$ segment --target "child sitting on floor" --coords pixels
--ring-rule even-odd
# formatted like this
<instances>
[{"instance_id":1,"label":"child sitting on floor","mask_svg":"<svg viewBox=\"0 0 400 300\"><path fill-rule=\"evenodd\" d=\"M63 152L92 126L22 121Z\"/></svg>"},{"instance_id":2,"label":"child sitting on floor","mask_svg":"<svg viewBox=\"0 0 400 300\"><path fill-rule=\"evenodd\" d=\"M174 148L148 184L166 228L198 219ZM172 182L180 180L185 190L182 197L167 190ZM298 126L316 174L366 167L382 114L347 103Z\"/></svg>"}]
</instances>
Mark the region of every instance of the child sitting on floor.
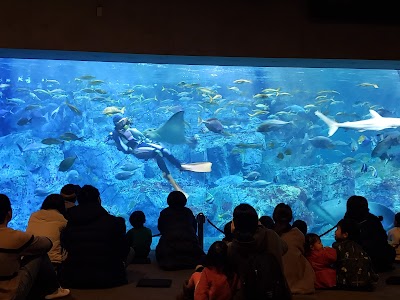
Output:
<instances>
[{"instance_id":1,"label":"child sitting on floor","mask_svg":"<svg viewBox=\"0 0 400 300\"><path fill-rule=\"evenodd\" d=\"M226 243L221 241L215 241L210 247L206 256L206 265L200 276L200 280L195 290L194 297L195 300L206 300L210 299L221 300L231 300L240 287L240 283L239 278L232 268L228 261L228 247Z\"/></svg>"},{"instance_id":2,"label":"child sitting on floor","mask_svg":"<svg viewBox=\"0 0 400 300\"><path fill-rule=\"evenodd\" d=\"M312 266L316 275L315 288L318 289L331 288L336 286L336 271L332 265L336 262L337 257L336 250L330 247L324 247L319 236L313 233L310 233L305 235L305 255L308 260Z\"/></svg>"},{"instance_id":3,"label":"child sitting on floor","mask_svg":"<svg viewBox=\"0 0 400 300\"><path fill-rule=\"evenodd\" d=\"M335 233L335 238L336 242L332 245L337 251L337 261L336 265L337 281L337 287L342 289L361 290L373 290L373 284L377 282L378 277L372 268L372 264L368 255L359 244L353 241L358 237L359 230L356 222L351 219L341 219L337 225L337 229Z\"/></svg>"},{"instance_id":4,"label":"child sitting on floor","mask_svg":"<svg viewBox=\"0 0 400 300\"><path fill-rule=\"evenodd\" d=\"M146 220L143 211L135 211L130 215L129 221L133 228L128 231L126 235L127 242L131 248L134 248L135 256L132 263L150 263L150 259L148 257L150 251L150 247L152 242L152 233L150 229L143 226Z\"/></svg>"},{"instance_id":5,"label":"child sitting on floor","mask_svg":"<svg viewBox=\"0 0 400 300\"><path fill-rule=\"evenodd\" d=\"M185 281L183 285L183 289L182 293L177 296L176 300L193 300L194 298L194 293L198 283L200 280L202 270L203 272L204 266L202 265L197 265L194 272L191 276L190 279Z\"/></svg>"}]
</instances>

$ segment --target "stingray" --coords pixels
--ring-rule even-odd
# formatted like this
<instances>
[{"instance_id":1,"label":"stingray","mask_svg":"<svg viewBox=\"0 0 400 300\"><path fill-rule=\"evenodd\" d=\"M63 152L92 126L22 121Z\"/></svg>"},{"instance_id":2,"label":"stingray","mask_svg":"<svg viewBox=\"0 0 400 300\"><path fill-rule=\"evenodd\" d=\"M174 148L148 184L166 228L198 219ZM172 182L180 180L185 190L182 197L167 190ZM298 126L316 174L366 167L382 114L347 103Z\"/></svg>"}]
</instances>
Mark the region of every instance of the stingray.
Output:
<instances>
[{"instance_id":1,"label":"stingray","mask_svg":"<svg viewBox=\"0 0 400 300\"><path fill-rule=\"evenodd\" d=\"M170 118L166 123L157 129L153 128L147 129L143 132L145 136L153 141L170 143L171 144L183 144L188 142L185 136L185 130L184 111L180 111L171 116Z\"/></svg>"}]
</instances>

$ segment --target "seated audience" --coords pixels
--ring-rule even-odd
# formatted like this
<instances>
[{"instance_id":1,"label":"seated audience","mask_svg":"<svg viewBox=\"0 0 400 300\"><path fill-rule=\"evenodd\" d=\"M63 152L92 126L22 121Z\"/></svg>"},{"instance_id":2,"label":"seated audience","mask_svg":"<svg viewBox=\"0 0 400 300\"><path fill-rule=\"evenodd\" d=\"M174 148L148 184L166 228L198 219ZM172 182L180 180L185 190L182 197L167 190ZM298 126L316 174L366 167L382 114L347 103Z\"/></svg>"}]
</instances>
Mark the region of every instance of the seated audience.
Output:
<instances>
[{"instance_id":1,"label":"seated audience","mask_svg":"<svg viewBox=\"0 0 400 300\"><path fill-rule=\"evenodd\" d=\"M204 262L205 255L201 247L196 233L197 229L197 222L191 210L185 206L187 202L185 195L179 191L173 191L168 195L167 202L169 206L161 211L158 221L158 229L161 235L159 242L156 248L156 258L159 265L162 269L169 270L190 269Z\"/></svg>"},{"instance_id":2,"label":"seated audience","mask_svg":"<svg viewBox=\"0 0 400 300\"><path fill-rule=\"evenodd\" d=\"M270 216L264 216L260 217L259 221L265 228L269 229L273 229L275 225L274 221L273 220Z\"/></svg>"},{"instance_id":3,"label":"seated audience","mask_svg":"<svg viewBox=\"0 0 400 300\"><path fill-rule=\"evenodd\" d=\"M317 289L331 288L336 286L336 269L334 268L334 264L337 258L336 250L330 247L324 247L319 236L313 233L310 233L305 235L305 255L308 260L311 264L314 270L316 276L315 287Z\"/></svg>"},{"instance_id":4,"label":"seated audience","mask_svg":"<svg viewBox=\"0 0 400 300\"><path fill-rule=\"evenodd\" d=\"M99 190L91 185L84 185L78 196L78 205L69 209L69 219L66 227L61 236L62 246L67 250L68 255L61 269L61 278L66 286L77 288L105 288L118 286L127 283L127 279L125 269L125 261L130 249L126 242L125 235L126 229L124 219L110 215L102 206Z\"/></svg>"},{"instance_id":5,"label":"seated audience","mask_svg":"<svg viewBox=\"0 0 400 300\"><path fill-rule=\"evenodd\" d=\"M215 241L210 247L206 256L206 262L205 267L201 273L199 282L194 292L194 300L206 300L210 299L221 300L231 300L240 288L240 283L239 278L233 270L231 265L228 261L228 248L227 244L221 241Z\"/></svg>"},{"instance_id":6,"label":"seated audience","mask_svg":"<svg viewBox=\"0 0 400 300\"><path fill-rule=\"evenodd\" d=\"M134 211L130 216L129 221L133 228L128 231L126 235L127 242L130 247L134 249L135 256L132 263L145 263L150 262L148 256L150 252L150 248L152 241L152 233L150 229L144 226L144 224L146 221L143 211Z\"/></svg>"},{"instance_id":7,"label":"seated audience","mask_svg":"<svg viewBox=\"0 0 400 300\"><path fill-rule=\"evenodd\" d=\"M394 221L394 225L395 227L388 231L388 241L391 246L396 250L396 256L395 260L396 262L400 262L400 213L397 213L395 216Z\"/></svg>"},{"instance_id":8,"label":"seated audience","mask_svg":"<svg viewBox=\"0 0 400 300\"><path fill-rule=\"evenodd\" d=\"M279 203L275 208L273 214L273 219L275 222L275 230L288 245L288 250L284 256L282 257L284 269L284 273L291 291L294 294L309 294L315 292L315 274L313 268L304 255L304 250L305 238L303 233L297 228L293 228L289 223L293 220L291 207L283 203Z\"/></svg>"},{"instance_id":9,"label":"seated audience","mask_svg":"<svg viewBox=\"0 0 400 300\"><path fill-rule=\"evenodd\" d=\"M58 194L51 194L45 198L40 210L33 213L30 217L26 231L36 236L46 236L52 241L53 245L52 249L48 253L49 258L57 270L59 269L60 265L66 258L66 252L62 248L60 242L60 235L62 230L66 227L67 221L64 216L66 211L63 197Z\"/></svg>"},{"instance_id":10,"label":"seated audience","mask_svg":"<svg viewBox=\"0 0 400 300\"><path fill-rule=\"evenodd\" d=\"M201 273L203 271L204 267L203 265L197 265L194 271L194 272L189 279L190 280L185 280L184 284L183 285L183 291L177 296L176 300L193 300L194 298L194 293L199 281L200 281Z\"/></svg>"},{"instance_id":11,"label":"seated audience","mask_svg":"<svg viewBox=\"0 0 400 300\"><path fill-rule=\"evenodd\" d=\"M61 288L56 274L47 254L52 247L52 243L49 238L42 236L34 236L25 232L14 230L8 227L8 223L11 221L13 214L9 198L5 194L0 194L0 298L21 300L26 299L54 299L66 296L71 292L67 289Z\"/></svg>"},{"instance_id":12,"label":"seated audience","mask_svg":"<svg viewBox=\"0 0 400 300\"><path fill-rule=\"evenodd\" d=\"M297 228L305 235L307 234L307 230L308 230L306 222L302 220L295 220L292 225L293 228Z\"/></svg>"},{"instance_id":13,"label":"seated audience","mask_svg":"<svg viewBox=\"0 0 400 300\"><path fill-rule=\"evenodd\" d=\"M224 238L221 240L227 243L232 241L233 239L233 235L231 231L231 225L232 221L229 221L229 222L225 224L224 229Z\"/></svg>"},{"instance_id":14,"label":"seated audience","mask_svg":"<svg viewBox=\"0 0 400 300\"><path fill-rule=\"evenodd\" d=\"M388 238L386 233L379 218L369 212L368 203L367 199L361 196L352 195L347 202L347 209L344 218L349 218L358 223L359 231L360 233L354 241L361 245L371 259L375 272L382 272L392 270L393 264L395 259L396 253L393 247L388 244Z\"/></svg>"},{"instance_id":15,"label":"seated audience","mask_svg":"<svg viewBox=\"0 0 400 300\"><path fill-rule=\"evenodd\" d=\"M63 186L60 192L60 194L63 198L65 202L65 208L68 210L70 208L75 206L76 204L77 197L81 188L80 187L79 185L70 184L66 184L68 185Z\"/></svg>"},{"instance_id":16,"label":"seated audience","mask_svg":"<svg viewBox=\"0 0 400 300\"><path fill-rule=\"evenodd\" d=\"M252 288L254 282L259 280L254 280L250 283L246 284L246 280L249 281L249 270L251 270L254 259L251 257L258 257L257 261L261 264L258 266L266 271L260 272L261 280L269 280L264 277L267 272L280 281L282 294L280 299L288 299L291 297L289 288L288 288L283 274L282 257L288 250L287 244L272 230L266 228L259 224L257 213L253 207L248 204L241 204L234 208L232 226L231 230L233 233L233 241L228 244L228 256L234 270L241 279L243 284L238 294L240 299L254 299L265 292L274 292L260 288ZM260 286L269 288L271 282L262 282Z\"/></svg>"},{"instance_id":17,"label":"seated audience","mask_svg":"<svg viewBox=\"0 0 400 300\"><path fill-rule=\"evenodd\" d=\"M337 251L337 261L336 265L337 283L337 287L341 289L364 290L370 290L373 288L373 284L377 282L378 278L373 269L371 261L366 252L360 245L354 241L358 239L359 231L357 224L354 220L347 218L339 221L335 235L336 242L332 245Z\"/></svg>"}]
</instances>

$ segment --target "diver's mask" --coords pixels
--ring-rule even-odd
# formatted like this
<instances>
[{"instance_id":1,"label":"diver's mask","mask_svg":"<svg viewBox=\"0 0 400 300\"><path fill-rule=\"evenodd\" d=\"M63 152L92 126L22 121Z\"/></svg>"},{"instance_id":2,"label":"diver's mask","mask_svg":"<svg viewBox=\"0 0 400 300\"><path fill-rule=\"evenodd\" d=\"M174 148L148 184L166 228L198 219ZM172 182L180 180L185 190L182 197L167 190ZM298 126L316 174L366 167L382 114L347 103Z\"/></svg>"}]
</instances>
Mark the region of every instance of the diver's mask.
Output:
<instances>
[{"instance_id":1,"label":"diver's mask","mask_svg":"<svg viewBox=\"0 0 400 300\"><path fill-rule=\"evenodd\" d=\"M128 129L130 124L131 124L131 120L129 118L125 117L123 118L116 123L115 126L118 130L120 130L124 129L124 130Z\"/></svg>"}]
</instances>

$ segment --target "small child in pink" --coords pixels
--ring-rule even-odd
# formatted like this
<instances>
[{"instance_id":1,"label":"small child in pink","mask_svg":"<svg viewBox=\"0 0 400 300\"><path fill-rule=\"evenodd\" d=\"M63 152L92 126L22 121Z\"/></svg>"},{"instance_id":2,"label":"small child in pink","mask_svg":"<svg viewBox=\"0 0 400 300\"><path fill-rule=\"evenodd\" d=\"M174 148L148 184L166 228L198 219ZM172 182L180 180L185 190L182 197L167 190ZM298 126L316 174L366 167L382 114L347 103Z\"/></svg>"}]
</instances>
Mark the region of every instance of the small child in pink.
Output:
<instances>
[{"instance_id":1,"label":"small child in pink","mask_svg":"<svg viewBox=\"0 0 400 300\"><path fill-rule=\"evenodd\" d=\"M336 286L336 270L332 265L337 261L337 255L336 250L330 247L323 247L321 240L318 235L313 233L310 233L305 236L306 243L305 244L305 255L308 260L312 266L316 275L315 288L320 289L331 288Z\"/></svg>"}]
</instances>

